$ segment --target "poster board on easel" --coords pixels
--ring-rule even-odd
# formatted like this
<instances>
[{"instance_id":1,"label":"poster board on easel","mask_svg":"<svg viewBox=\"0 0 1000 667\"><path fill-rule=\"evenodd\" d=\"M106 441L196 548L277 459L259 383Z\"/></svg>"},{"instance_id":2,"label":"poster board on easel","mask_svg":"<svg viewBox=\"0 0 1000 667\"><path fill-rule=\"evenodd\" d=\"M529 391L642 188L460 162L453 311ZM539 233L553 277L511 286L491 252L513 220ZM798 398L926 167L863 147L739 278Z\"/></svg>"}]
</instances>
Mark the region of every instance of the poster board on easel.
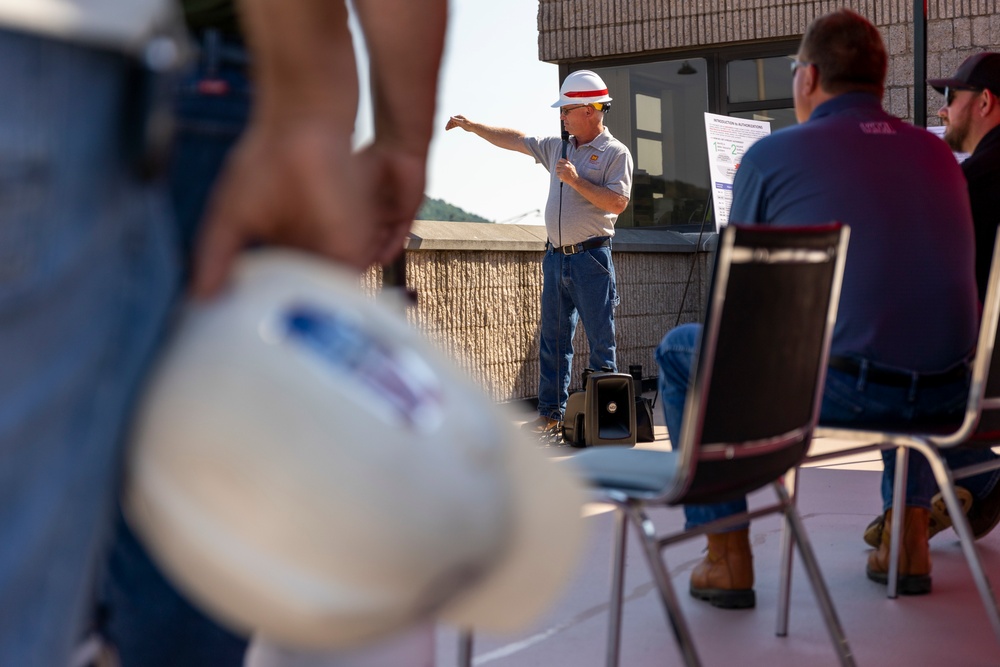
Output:
<instances>
[{"instance_id":1,"label":"poster board on easel","mask_svg":"<svg viewBox=\"0 0 1000 667\"><path fill-rule=\"evenodd\" d=\"M770 134L770 125L768 121L746 119L715 114L705 112L706 134L713 199L714 215L717 231L727 224L732 200L732 187L734 178L744 153L759 139Z\"/></svg>"}]
</instances>

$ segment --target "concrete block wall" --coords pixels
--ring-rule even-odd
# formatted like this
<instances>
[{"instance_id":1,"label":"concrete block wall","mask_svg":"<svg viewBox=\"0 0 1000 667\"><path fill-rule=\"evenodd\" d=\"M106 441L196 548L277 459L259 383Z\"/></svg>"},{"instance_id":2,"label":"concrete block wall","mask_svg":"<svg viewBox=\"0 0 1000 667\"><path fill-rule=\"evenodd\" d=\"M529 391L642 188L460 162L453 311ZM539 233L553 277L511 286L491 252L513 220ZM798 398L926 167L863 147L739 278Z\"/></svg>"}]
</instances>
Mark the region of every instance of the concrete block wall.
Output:
<instances>
[{"instance_id":1,"label":"concrete block wall","mask_svg":"<svg viewBox=\"0 0 1000 667\"><path fill-rule=\"evenodd\" d=\"M539 368L538 349L542 254L536 235L544 229L512 226L417 221L414 229L417 237L406 252L407 286L417 291L417 305L409 310L408 319L463 368L498 402L536 398ZM629 365L642 364L645 378L655 377L653 351L666 331L678 322L696 321L703 315L708 252L692 252L693 244L664 245L656 234L637 235L633 230L622 230L619 235L636 240L620 243L613 251L621 303L616 311L618 361L621 372L627 372ZM577 386L590 352L582 324L576 332L571 388ZM381 271L373 268L364 278L364 288L372 293L381 286ZM468 239L485 233L491 238L474 243ZM690 278L690 282L681 311L681 301Z\"/></svg>"},{"instance_id":2,"label":"concrete block wall","mask_svg":"<svg viewBox=\"0 0 1000 667\"><path fill-rule=\"evenodd\" d=\"M868 17L881 31L889 53L889 68L884 106L890 113L911 121L914 116L913 59L913 0L729 0L720 3L701 0L538 0L539 59L555 63L569 63L604 58L654 53L667 53L708 46L800 37L813 18L846 6ZM952 73L965 57L981 50L1000 50L1000 0L927 0L927 73L931 79ZM936 113L942 102L941 96L929 88L926 103L929 126L938 124Z\"/></svg>"}]
</instances>

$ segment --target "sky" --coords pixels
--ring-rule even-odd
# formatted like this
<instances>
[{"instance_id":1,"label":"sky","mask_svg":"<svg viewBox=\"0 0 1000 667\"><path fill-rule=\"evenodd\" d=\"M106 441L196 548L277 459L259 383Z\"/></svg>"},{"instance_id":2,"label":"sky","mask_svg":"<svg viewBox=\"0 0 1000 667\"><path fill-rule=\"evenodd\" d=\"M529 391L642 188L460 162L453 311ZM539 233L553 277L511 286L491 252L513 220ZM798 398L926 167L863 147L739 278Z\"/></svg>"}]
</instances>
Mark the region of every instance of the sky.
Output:
<instances>
[{"instance_id":1,"label":"sky","mask_svg":"<svg viewBox=\"0 0 1000 667\"><path fill-rule=\"evenodd\" d=\"M558 97L558 66L538 61L537 30L538 0L504 0L498 3L481 0L450 0L448 33L439 83L437 116L430 151L426 194L491 220L523 224L543 224L541 214L547 194L548 173L529 156L496 148L473 134L457 129L445 132L444 127L450 115L461 114L473 121L520 130L528 135L555 135L560 131L558 111L550 106ZM364 102L360 110L356 140L362 142L371 125L364 117L371 111Z\"/></svg>"}]
</instances>

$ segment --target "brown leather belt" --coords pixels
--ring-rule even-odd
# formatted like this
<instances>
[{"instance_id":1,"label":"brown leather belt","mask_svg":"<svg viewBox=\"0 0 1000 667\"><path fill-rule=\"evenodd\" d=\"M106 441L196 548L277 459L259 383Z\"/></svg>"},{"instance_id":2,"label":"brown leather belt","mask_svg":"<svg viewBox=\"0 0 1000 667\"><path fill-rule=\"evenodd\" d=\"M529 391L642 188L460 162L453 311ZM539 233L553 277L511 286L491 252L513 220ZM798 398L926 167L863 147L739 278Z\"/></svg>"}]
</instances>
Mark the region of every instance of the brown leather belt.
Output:
<instances>
[{"instance_id":1,"label":"brown leather belt","mask_svg":"<svg viewBox=\"0 0 1000 667\"><path fill-rule=\"evenodd\" d=\"M550 242L546 242L546 248L552 248L554 252L560 253L564 255L571 255L593 249L610 245L610 237L596 237L577 244L556 247Z\"/></svg>"}]
</instances>

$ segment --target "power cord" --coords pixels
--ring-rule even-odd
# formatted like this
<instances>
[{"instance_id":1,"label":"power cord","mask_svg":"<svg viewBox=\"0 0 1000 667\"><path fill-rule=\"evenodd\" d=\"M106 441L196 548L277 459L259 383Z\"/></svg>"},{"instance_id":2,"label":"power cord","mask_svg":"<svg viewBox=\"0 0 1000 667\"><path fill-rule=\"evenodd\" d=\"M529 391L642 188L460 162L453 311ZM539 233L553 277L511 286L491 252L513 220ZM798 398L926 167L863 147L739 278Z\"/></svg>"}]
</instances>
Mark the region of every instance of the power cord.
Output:
<instances>
[{"instance_id":1,"label":"power cord","mask_svg":"<svg viewBox=\"0 0 1000 667\"><path fill-rule=\"evenodd\" d=\"M698 252L701 246L712 200L712 196L710 191L705 203L704 210L696 243L691 253L692 257L689 269L689 274L686 281L674 326L674 329L679 325L687 295L693 278L693 274L698 258ZM659 387L657 383L651 405L654 407L658 398L658 391Z\"/></svg>"}]
</instances>

